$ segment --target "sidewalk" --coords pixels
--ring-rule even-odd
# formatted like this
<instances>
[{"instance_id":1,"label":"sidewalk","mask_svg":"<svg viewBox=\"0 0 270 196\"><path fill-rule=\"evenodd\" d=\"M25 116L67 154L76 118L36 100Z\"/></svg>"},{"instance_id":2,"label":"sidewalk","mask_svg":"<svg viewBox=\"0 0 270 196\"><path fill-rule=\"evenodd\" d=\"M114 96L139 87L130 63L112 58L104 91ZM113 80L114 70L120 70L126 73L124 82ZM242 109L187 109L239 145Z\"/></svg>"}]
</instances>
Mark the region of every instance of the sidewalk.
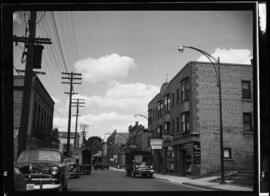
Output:
<instances>
[{"instance_id":1,"label":"sidewalk","mask_svg":"<svg viewBox=\"0 0 270 196\"><path fill-rule=\"evenodd\" d=\"M221 184L213 182L209 182L218 178L218 176L207 177L203 178L196 179L192 179L189 177L185 177L169 175L157 174L156 173L152 176L155 178L160 179L167 180L174 183L187 185L196 187L209 189L217 191L253 191L253 189L249 187L245 187L229 184ZM111 170L122 171L120 172L125 172L125 169L119 169L111 167L110 168Z\"/></svg>"}]
</instances>

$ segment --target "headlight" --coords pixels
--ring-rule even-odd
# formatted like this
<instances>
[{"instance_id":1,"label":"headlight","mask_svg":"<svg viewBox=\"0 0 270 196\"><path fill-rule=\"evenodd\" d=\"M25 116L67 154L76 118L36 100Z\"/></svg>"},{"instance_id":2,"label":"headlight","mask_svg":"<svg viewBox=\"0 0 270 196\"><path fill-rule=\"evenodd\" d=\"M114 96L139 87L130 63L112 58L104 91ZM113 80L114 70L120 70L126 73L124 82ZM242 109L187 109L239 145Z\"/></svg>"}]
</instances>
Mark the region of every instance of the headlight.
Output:
<instances>
[{"instance_id":1,"label":"headlight","mask_svg":"<svg viewBox=\"0 0 270 196\"><path fill-rule=\"evenodd\" d=\"M139 165L134 166L137 168L139 168Z\"/></svg>"},{"instance_id":2,"label":"headlight","mask_svg":"<svg viewBox=\"0 0 270 196\"><path fill-rule=\"evenodd\" d=\"M150 166L151 170L153 167L151 164Z\"/></svg>"},{"instance_id":3,"label":"headlight","mask_svg":"<svg viewBox=\"0 0 270 196\"><path fill-rule=\"evenodd\" d=\"M51 170L51 174L54 175L58 174L59 170L58 167L52 167Z\"/></svg>"}]
</instances>

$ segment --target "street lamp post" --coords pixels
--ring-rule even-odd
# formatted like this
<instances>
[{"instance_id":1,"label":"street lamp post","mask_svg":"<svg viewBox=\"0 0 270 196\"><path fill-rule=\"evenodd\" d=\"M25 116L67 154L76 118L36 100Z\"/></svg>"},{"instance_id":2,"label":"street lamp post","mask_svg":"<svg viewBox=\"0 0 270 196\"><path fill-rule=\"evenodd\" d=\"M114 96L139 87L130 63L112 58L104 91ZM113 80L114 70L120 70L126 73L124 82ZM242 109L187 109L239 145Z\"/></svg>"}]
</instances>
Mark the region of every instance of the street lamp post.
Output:
<instances>
[{"instance_id":1,"label":"street lamp post","mask_svg":"<svg viewBox=\"0 0 270 196\"><path fill-rule=\"evenodd\" d=\"M212 56L206 52L200 49L194 47L188 46L180 46L178 49L179 52L183 54L184 48L187 48L195 50L201 53L209 59L215 70L217 77L217 85L219 92L219 104L220 130L220 168L221 178L220 182L221 184L225 184L224 169L224 159L223 140L223 132L222 113L222 97L221 88L220 69L220 63L219 56L218 59L216 59ZM215 63L216 63L217 65L217 67L216 69ZM215 61L216 62L214 63L213 61Z\"/></svg>"}]
</instances>

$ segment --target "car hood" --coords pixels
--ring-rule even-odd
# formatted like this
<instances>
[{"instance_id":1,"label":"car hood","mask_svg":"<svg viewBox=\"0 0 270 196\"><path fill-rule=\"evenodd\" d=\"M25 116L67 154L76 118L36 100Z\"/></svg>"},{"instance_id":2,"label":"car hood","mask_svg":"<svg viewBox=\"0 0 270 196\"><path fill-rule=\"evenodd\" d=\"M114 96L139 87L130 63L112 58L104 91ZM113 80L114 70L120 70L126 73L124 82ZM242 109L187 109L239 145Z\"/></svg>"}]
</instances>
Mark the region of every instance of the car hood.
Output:
<instances>
[{"instance_id":1,"label":"car hood","mask_svg":"<svg viewBox=\"0 0 270 196\"><path fill-rule=\"evenodd\" d=\"M30 171L32 172L49 173L52 166L53 167L60 167L61 165L61 163L55 162L51 162L48 161L44 162L32 162L16 163L15 166L24 174L30 173Z\"/></svg>"}]
</instances>

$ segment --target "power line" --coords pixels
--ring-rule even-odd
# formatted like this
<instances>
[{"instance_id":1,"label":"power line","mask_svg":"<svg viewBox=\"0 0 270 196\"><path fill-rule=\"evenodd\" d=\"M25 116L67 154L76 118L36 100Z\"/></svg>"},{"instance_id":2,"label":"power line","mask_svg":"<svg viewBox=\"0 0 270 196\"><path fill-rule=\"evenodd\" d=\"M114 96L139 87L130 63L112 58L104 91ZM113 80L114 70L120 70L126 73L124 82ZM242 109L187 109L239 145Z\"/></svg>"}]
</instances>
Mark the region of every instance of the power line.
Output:
<instances>
[{"instance_id":1,"label":"power line","mask_svg":"<svg viewBox=\"0 0 270 196\"><path fill-rule=\"evenodd\" d=\"M42 19L42 18L45 16L46 12L45 10L43 14L37 22L36 24L38 24Z\"/></svg>"},{"instance_id":2,"label":"power line","mask_svg":"<svg viewBox=\"0 0 270 196\"><path fill-rule=\"evenodd\" d=\"M64 63L65 68L66 72L68 72L67 65L66 67L66 62L64 56L63 51L60 40L59 35L56 24L54 14L52 11L53 26L55 30L57 36L57 40L60 47L61 56Z\"/></svg>"}]
</instances>

